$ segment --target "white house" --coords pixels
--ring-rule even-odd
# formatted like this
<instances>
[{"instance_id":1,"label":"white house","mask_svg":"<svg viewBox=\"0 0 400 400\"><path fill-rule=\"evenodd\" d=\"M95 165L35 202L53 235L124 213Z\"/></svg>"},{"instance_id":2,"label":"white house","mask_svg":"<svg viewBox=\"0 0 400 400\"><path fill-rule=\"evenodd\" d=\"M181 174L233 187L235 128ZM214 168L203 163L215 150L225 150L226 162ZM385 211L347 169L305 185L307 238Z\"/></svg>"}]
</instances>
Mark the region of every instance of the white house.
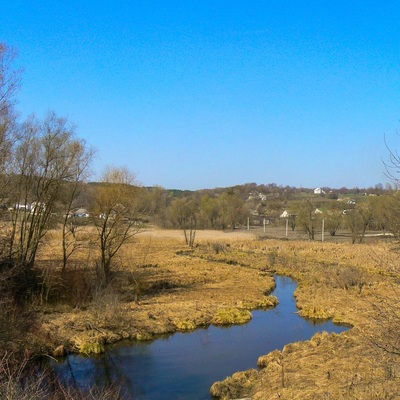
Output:
<instances>
[{"instance_id":1,"label":"white house","mask_svg":"<svg viewBox=\"0 0 400 400\"><path fill-rule=\"evenodd\" d=\"M315 190L314 188L314 194L325 194L325 191L324 190L320 188L316 188Z\"/></svg>"}]
</instances>

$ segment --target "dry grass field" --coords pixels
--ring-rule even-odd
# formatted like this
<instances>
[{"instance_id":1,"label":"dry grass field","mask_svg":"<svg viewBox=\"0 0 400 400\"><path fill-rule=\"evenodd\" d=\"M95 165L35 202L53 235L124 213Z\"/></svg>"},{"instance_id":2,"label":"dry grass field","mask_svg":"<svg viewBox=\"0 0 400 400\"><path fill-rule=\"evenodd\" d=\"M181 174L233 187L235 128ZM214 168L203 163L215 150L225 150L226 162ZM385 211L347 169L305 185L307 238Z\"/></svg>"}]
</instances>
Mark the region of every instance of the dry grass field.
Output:
<instances>
[{"instance_id":1,"label":"dry grass field","mask_svg":"<svg viewBox=\"0 0 400 400\"><path fill-rule=\"evenodd\" d=\"M84 233L88 246L76 254L74 262L70 264L60 285L54 261L58 257L57 232L53 232L41 257L43 270L48 276L48 302L37 307L39 336L45 341L36 338L34 342L56 355L71 351L89 354L104 351L107 344L126 339L142 340L154 338L157 334L194 329L199 326L246 321L250 309L274 306L276 299L270 294L274 287L273 273L289 275L298 281L299 285L295 294L300 315L312 318L332 318L336 321L353 325L352 329L339 335L322 333L305 342L294 343L268 355L260 355L258 370L240 372L212 386L212 393L215 398L232 399L248 397L254 400L269 399L394 399L400 397L399 342L399 276L398 247L394 241L377 241L359 245L337 242L316 242L259 238L253 231L216 232L212 231L197 231L195 248L191 250L184 243L182 232L148 229L136 236L123 250L114 264L115 275L109 287L96 290L94 267L96 249L90 250L90 230Z\"/></svg>"}]
</instances>

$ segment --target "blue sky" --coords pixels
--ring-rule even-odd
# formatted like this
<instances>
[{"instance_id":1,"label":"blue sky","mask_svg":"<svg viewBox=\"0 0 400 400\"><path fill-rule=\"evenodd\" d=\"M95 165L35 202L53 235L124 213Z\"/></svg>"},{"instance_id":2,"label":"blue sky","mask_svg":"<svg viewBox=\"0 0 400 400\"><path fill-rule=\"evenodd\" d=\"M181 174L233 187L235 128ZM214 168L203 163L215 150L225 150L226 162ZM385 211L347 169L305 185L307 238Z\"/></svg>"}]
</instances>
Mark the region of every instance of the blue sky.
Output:
<instances>
[{"instance_id":1,"label":"blue sky","mask_svg":"<svg viewBox=\"0 0 400 400\"><path fill-rule=\"evenodd\" d=\"M159 185L169 188L190 189L222 187L249 182L308 187L367 187L386 182L382 160L387 158L384 136L393 149L400 147L399 129L400 107L400 3L393 1L285 1L279 0L261 1L175 0L165 1L27 1L13 0L2 5L0 15L0 39L19 50L18 61L25 69L17 106L23 118L33 112L41 118L50 110L67 117L77 125L77 134L97 150L93 169L96 175L107 165L128 166L144 186Z\"/></svg>"}]
</instances>

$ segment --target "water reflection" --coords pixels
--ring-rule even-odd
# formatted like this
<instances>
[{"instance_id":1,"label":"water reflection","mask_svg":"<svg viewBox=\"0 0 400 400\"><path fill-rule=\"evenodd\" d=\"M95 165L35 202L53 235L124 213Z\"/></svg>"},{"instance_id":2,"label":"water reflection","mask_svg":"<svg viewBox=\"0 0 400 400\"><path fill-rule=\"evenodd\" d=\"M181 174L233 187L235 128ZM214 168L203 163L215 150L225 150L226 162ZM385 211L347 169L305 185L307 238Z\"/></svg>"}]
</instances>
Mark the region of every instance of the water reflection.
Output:
<instances>
[{"instance_id":1,"label":"water reflection","mask_svg":"<svg viewBox=\"0 0 400 400\"><path fill-rule=\"evenodd\" d=\"M150 342L119 346L114 347L103 356L90 358L74 355L69 356L65 362L57 367L64 379L81 387L95 384L100 386L112 382L123 382L123 391L127 398L142 400L210 399L209 389L213 382L220 380L238 371L256 367L258 357L276 349L282 349L286 344L311 338L316 332L325 331L338 333L348 329L334 324L330 321L317 324L299 317L293 295L297 285L291 278L276 276L277 287L274 292L280 303L275 309L267 311L254 311L252 321L245 325L223 328L212 326L189 333L179 333Z\"/></svg>"}]
</instances>

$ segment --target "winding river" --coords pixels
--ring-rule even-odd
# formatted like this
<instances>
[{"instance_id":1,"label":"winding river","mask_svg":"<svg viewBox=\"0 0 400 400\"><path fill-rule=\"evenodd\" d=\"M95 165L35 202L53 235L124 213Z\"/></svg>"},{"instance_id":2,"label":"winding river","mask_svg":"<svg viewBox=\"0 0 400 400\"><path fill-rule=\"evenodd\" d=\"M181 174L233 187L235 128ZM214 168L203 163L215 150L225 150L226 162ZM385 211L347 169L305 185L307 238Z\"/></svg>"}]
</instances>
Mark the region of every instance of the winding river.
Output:
<instances>
[{"instance_id":1,"label":"winding river","mask_svg":"<svg viewBox=\"0 0 400 400\"><path fill-rule=\"evenodd\" d=\"M339 333L349 328L337 325L329 321L317 324L298 316L293 293L297 286L295 281L287 277L275 276L277 286L273 293L279 300L279 305L274 309L266 311L254 311L252 320L248 324L226 328L212 326L189 333L178 333L149 342L141 342L116 346L100 357L85 357L77 355L71 355L55 367L64 380L71 384L81 387L95 384L99 386L113 382L123 382L122 392L128 399L145 400L203 400L210 399L209 389L215 381L222 380L236 372L256 367L258 357L277 349L282 349L286 344L310 339L316 332L325 331Z\"/></svg>"}]
</instances>

